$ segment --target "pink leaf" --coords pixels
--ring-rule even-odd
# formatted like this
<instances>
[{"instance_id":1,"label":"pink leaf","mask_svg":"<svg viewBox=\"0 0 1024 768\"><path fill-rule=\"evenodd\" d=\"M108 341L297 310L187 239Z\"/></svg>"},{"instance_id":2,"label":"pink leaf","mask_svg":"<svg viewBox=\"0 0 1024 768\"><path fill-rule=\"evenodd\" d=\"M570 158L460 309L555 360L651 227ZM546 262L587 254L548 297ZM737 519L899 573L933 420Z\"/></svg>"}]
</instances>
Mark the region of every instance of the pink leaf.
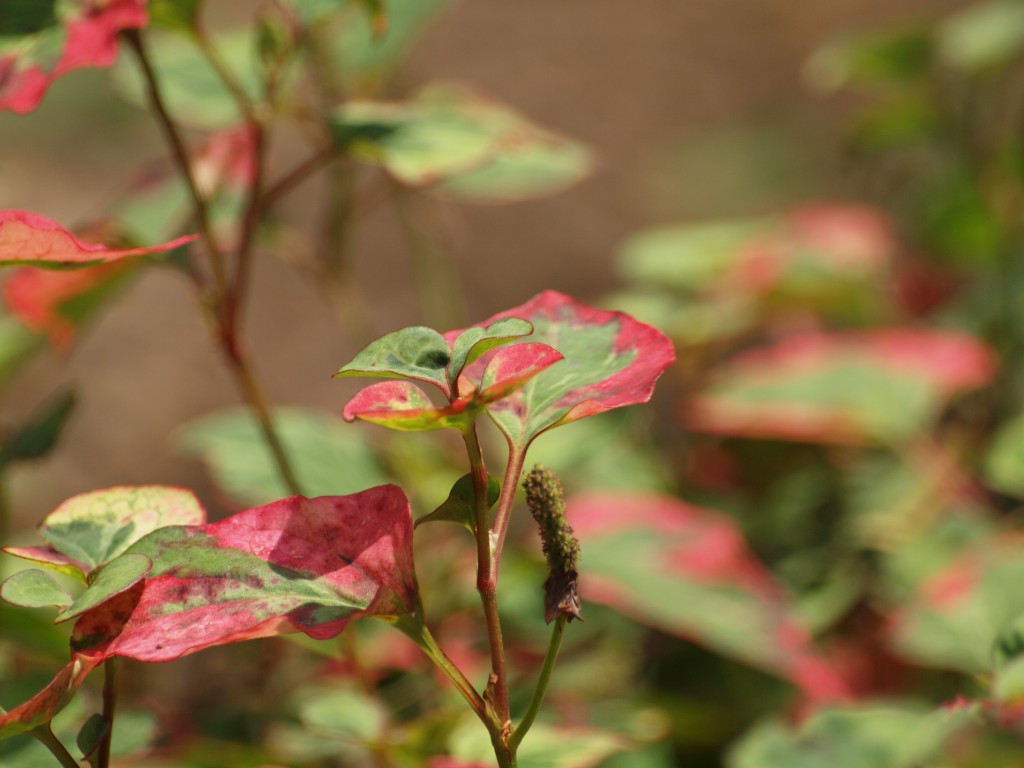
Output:
<instances>
[{"instance_id":1,"label":"pink leaf","mask_svg":"<svg viewBox=\"0 0 1024 768\"><path fill-rule=\"evenodd\" d=\"M985 385L995 373L995 361L991 351L976 339L959 333L910 329L893 329L858 333L808 333L794 336L772 346L742 353L720 369L708 387L685 406L684 420L688 428L712 433L842 444L901 439L929 426L943 405L959 392Z\"/></svg>"},{"instance_id":2,"label":"pink leaf","mask_svg":"<svg viewBox=\"0 0 1024 768\"><path fill-rule=\"evenodd\" d=\"M149 557L154 565L146 579L82 615L74 628L73 647L91 657L125 656L146 661L166 661L215 645L297 631L318 639L334 637L354 618L373 615L397 620L417 614L419 604L412 561L412 526L408 501L397 486L382 486L348 496L294 497L243 512L211 525L162 527L134 544L127 553Z\"/></svg>"},{"instance_id":3,"label":"pink leaf","mask_svg":"<svg viewBox=\"0 0 1024 768\"><path fill-rule=\"evenodd\" d=\"M89 672L100 663L101 659L90 659L76 655L54 678L45 688L28 701L6 713L0 710L0 739L4 739L33 729L50 721L68 702L84 681Z\"/></svg>"},{"instance_id":4,"label":"pink leaf","mask_svg":"<svg viewBox=\"0 0 1024 768\"><path fill-rule=\"evenodd\" d=\"M21 44L8 53L0 54L0 108L23 114L34 110L54 80L75 69L91 67L108 67L115 62L118 50L118 35L121 30L144 27L147 22L146 0L70 0L58 5L63 11L40 20L43 26L24 37ZM39 7L47 5L39 0Z\"/></svg>"},{"instance_id":5,"label":"pink leaf","mask_svg":"<svg viewBox=\"0 0 1024 768\"><path fill-rule=\"evenodd\" d=\"M692 506L674 498L651 495L602 493L574 497L568 502L568 517L582 545L580 589L582 599L605 603L643 622L695 641L747 663L785 677L815 699L832 699L849 694L848 685L817 651L807 630L796 620L793 602L768 570L750 553L738 528L730 518L712 510Z\"/></svg>"},{"instance_id":6,"label":"pink leaf","mask_svg":"<svg viewBox=\"0 0 1024 768\"><path fill-rule=\"evenodd\" d=\"M127 257L171 250L196 239L199 235L187 235L159 245L126 249L112 249L102 245L85 243L53 221L37 214L26 211L7 209L0 209L0 265L30 265L52 269L66 269L91 266L110 262Z\"/></svg>"}]
</instances>

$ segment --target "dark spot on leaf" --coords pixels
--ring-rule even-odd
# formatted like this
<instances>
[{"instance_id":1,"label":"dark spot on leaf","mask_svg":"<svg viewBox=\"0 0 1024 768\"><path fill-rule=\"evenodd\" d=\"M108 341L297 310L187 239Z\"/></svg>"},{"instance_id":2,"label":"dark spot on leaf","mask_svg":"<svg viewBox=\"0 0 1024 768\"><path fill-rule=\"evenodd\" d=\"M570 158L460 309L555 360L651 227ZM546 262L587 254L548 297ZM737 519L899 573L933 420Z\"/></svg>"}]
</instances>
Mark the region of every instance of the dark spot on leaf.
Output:
<instances>
[{"instance_id":1,"label":"dark spot on leaf","mask_svg":"<svg viewBox=\"0 0 1024 768\"><path fill-rule=\"evenodd\" d=\"M417 367L440 370L446 367L450 360L450 355L444 351L435 349L433 350L428 350L416 358L414 363Z\"/></svg>"}]
</instances>

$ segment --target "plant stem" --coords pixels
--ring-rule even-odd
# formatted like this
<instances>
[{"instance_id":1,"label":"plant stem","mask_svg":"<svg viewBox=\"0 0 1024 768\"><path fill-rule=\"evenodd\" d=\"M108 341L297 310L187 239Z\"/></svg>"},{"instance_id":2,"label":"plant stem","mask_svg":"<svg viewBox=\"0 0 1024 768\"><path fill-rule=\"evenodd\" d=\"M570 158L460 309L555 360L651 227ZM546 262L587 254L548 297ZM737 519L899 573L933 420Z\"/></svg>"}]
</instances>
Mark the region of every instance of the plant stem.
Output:
<instances>
[{"instance_id":1,"label":"plant stem","mask_svg":"<svg viewBox=\"0 0 1024 768\"><path fill-rule=\"evenodd\" d=\"M509 452L505 475L503 481L501 495L497 504L494 527L494 556L496 564L494 578L497 579L497 568L507 533L516 491L518 487L527 451L509 441Z\"/></svg>"},{"instance_id":2,"label":"plant stem","mask_svg":"<svg viewBox=\"0 0 1024 768\"><path fill-rule=\"evenodd\" d=\"M565 616L560 616L555 622L548 648L533 696L526 713L509 740L508 746L514 752L517 748L532 725L538 713L546 693L556 660L559 653L567 620Z\"/></svg>"},{"instance_id":3,"label":"plant stem","mask_svg":"<svg viewBox=\"0 0 1024 768\"><path fill-rule=\"evenodd\" d=\"M54 756L61 765L65 768L80 768L80 764L71 755L64 746L53 733L49 723L45 723L27 732L34 738L43 744Z\"/></svg>"},{"instance_id":4,"label":"plant stem","mask_svg":"<svg viewBox=\"0 0 1024 768\"><path fill-rule=\"evenodd\" d=\"M477 588L480 594L485 616L490 652L492 670L488 690L492 697L491 702L500 721L503 725L509 722L510 716L508 699L507 674L502 633L497 604L497 569L491 542L491 532L487 499L488 476L475 426L463 433L470 464L473 484L476 522L475 529L477 552ZM502 496L506 495L507 488L502 487Z\"/></svg>"},{"instance_id":5,"label":"plant stem","mask_svg":"<svg viewBox=\"0 0 1024 768\"><path fill-rule=\"evenodd\" d=\"M168 111L140 32L134 28L121 33L131 49L135 52L146 84L148 98L191 196L195 215L202 239L205 244L215 282L217 295L214 300L214 304L220 304L227 290L227 274L224 255L213 233L208 213L208 206L205 196L198 186L187 149L179 131Z\"/></svg>"},{"instance_id":6,"label":"plant stem","mask_svg":"<svg viewBox=\"0 0 1024 768\"><path fill-rule=\"evenodd\" d=\"M489 730L498 725L489 714L484 700L458 667L442 650L426 626L419 619L412 621L400 621L398 627L418 645L430 659L448 678Z\"/></svg>"},{"instance_id":7,"label":"plant stem","mask_svg":"<svg viewBox=\"0 0 1024 768\"><path fill-rule=\"evenodd\" d=\"M114 657L104 661L104 682L102 694L102 714L104 719L108 724L107 729L98 746L97 753L97 768L108 768L109 764L115 716L116 712L118 660Z\"/></svg>"}]
</instances>

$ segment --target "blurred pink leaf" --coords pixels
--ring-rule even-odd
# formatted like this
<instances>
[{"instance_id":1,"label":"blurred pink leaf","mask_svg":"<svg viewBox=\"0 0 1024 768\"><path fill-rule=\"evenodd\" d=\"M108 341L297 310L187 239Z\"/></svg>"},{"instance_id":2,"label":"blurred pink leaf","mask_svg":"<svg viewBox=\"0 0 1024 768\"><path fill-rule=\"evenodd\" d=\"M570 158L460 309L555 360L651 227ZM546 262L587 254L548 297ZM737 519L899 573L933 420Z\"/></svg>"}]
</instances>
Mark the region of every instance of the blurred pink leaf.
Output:
<instances>
[{"instance_id":1,"label":"blurred pink leaf","mask_svg":"<svg viewBox=\"0 0 1024 768\"><path fill-rule=\"evenodd\" d=\"M35 109L54 80L76 69L91 67L109 67L115 62L118 51L118 35L121 30L145 27L147 20L146 0L64 0L60 3L37 1L19 4L21 8L5 10L1 32L9 36L21 35L17 45L0 54L0 110L7 109L23 114Z\"/></svg>"},{"instance_id":2,"label":"blurred pink leaf","mask_svg":"<svg viewBox=\"0 0 1024 768\"><path fill-rule=\"evenodd\" d=\"M168 251L195 240L199 235L186 235L158 245L125 249L113 249L106 246L86 243L79 239L50 219L28 211L8 209L0 209L0 266L17 265L28 265L50 269L69 269L99 265L127 257Z\"/></svg>"},{"instance_id":3,"label":"blurred pink leaf","mask_svg":"<svg viewBox=\"0 0 1024 768\"><path fill-rule=\"evenodd\" d=\"M769 571L750 552L738 527L730 518L713 510L696 507L671 497L653 495L603 493L578 496L568 500L568 518L582 544L580 586L581 600L605 603L642 622L699 643L711 649L790 680L815 701L845 697L850 691L845 681L818 652L808 631L797 621L791 599Z\"/></svg>"},{"instance_id":4,"label":"blurred pink leaf","mask_svg":"<svg viewBox=\"0 0 1024 768\"><path fill-rule=\"evenodd\" d=\"M294 497L242 512L212 525L163 527L135 543L125 554L146 556L154 563L147 577L129 590L115 595L116 584L110 587L110 600L92 599L99 606L83 613L75 626L72 647L92 658L124 656L145 661L167 661L215 645L297 631L322 640L340 634L350 620L363 616L378 616L398 620L416 615L419 603L412 561L412 526L408 500L396 486L381 486L348 496Z\"/></svg>"},{"instance_id":5,"label":"blurred pink leaf","mask_svg":"<svg viewBox=\"0 0 1024 768\"><path fill-rule=\"evenodd\" d=\"M683 417L687 427L699 431L740 436L842 444L904 439L928 427L948 401L959 392L988 384L995 372L995 357L985 345L970 336L951 332L910 329L895 329L856 333L809 333L793 336L774 345L739 354L718 370L708 386L685 406Z\"/></svg>"}]
</instances>

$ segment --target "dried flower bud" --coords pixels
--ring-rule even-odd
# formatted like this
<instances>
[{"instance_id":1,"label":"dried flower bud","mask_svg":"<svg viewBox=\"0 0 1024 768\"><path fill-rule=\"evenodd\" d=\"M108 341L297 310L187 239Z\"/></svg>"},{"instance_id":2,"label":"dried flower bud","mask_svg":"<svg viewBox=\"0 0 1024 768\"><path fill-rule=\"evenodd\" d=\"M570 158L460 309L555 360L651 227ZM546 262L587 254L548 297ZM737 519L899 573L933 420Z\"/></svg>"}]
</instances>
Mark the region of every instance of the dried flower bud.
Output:
<instances>
[{"instance_id":1,"label":"dried flower bud","mask_svg":"<svg viewBox=\"0 0 1024 768\"><path fill-rule=\"evenodd\" d=\"M581 605L577 589L577 562L580 550L580 545L566 519L562 487L552 472L538 465L530 471L524 481L527 505L539 528L543 552L548 563L549 575L545 583L545 621L549 623L560 616L566 616L569 621L582 618L580 614Z\"/></svg>"}]
</instances>

